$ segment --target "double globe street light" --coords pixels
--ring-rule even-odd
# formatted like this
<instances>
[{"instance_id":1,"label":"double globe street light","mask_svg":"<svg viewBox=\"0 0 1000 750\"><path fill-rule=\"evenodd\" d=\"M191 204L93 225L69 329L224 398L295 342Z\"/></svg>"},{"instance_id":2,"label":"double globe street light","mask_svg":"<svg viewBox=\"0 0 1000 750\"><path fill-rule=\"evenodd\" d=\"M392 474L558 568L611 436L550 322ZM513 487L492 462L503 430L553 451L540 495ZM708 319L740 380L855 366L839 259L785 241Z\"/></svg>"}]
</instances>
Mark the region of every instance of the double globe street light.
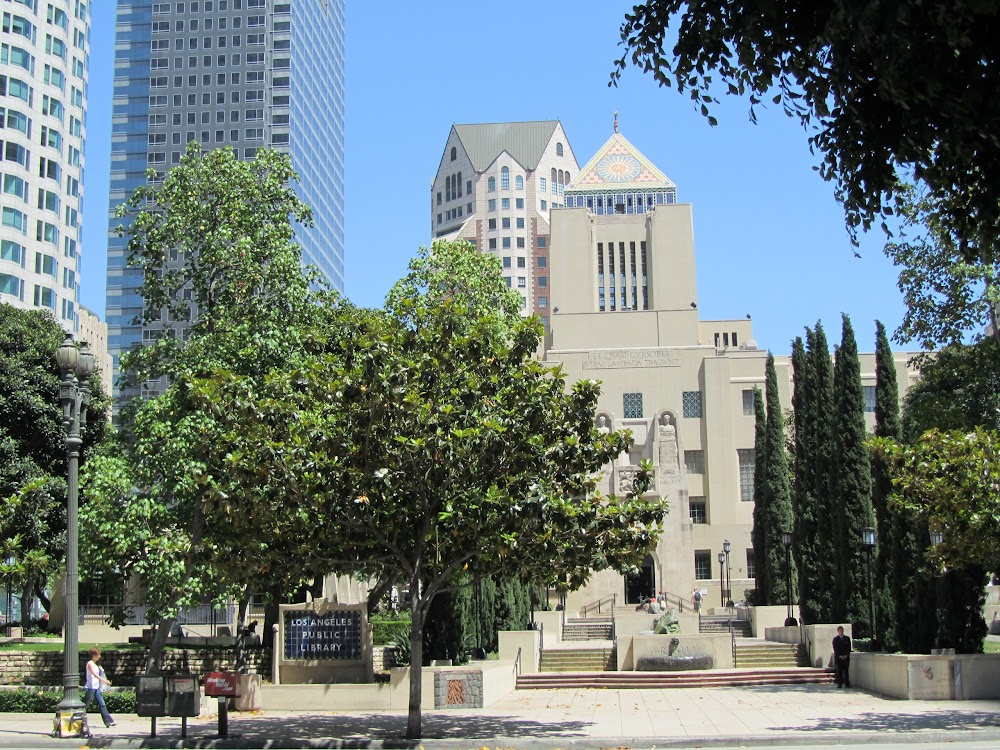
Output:
<instances>
[{"instance_id":1,"label":"double globe street light","mask_svg":"<svg viewBox=\"0 0 1000 750\"><path fill-rule=\"evenodd\" d=\"M88 382L95 368L95 358L84 341L78 349L69 333L54 355L61 372L60 395L63 411L63 421L67 432L65 440L68 464L66 565L64 603L64 651L63 696L56 708L54 735L61 737L89 737L86 708L80 698L80 664L78 630L79 605L79 588L78 482L80 450L82 445L81 431L86 425L86 414L91 395Z\"/></svg>"}]
</instances>

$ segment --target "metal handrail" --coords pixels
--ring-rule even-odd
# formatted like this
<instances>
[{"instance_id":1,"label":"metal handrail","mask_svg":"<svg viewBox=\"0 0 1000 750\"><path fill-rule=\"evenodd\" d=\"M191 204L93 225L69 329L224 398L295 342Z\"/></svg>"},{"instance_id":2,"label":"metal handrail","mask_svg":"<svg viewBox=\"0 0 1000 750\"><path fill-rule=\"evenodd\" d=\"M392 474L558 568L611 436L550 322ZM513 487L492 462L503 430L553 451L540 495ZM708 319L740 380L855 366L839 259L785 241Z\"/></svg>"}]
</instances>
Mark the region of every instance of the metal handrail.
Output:
<instances>
[{"instance_id":1,"label":"metal handrail","mask_svg":"<svg viewBox=\"0 0 1000 750\"><path fill-rule=\"evenodd\" d=\"M587 617L592 609L596 607L598 614L602 614L602 608L605 602L610 599L612 611L612 613L616 605L617 595L613 593L600 598L595 602L585 605L580 609L580 613L583 617Z\"/></svg>"},{"instance_id":2,"label":"metal handrail","mask_svg":"<svg viewBox=\"0 0 1000 750\"><path fill-rule=\"evenodd\" d=\"M732 623L731 617L728 621L731 640L733 667L736 668L737 666L737 653L735 641L735 635Z\"/></svg>"},{"instance_id":3,"label":"metal handrail","mask_svg":"<svg viewBox=\"0 0 1000 750\"><path fill-rule=\"evenodd\" d=\"M685 605L687 604L689 609L693 611L695 607L693 600L686 599L670 592L664 591L663 594L665 601L669 604L677 605L676 606L679 612L685 612Z\"/></svg>"},{"instance_id":4,"label":"metal handrail","mask_svg":"<svg viewBox=\"0 0 1000 750\"><path fill-rule=\"evenodd\" d=\"M515 677L521 676L521 663L522 651L521 647L518 647L517 655L516 655L514 667L515 671Z\"/></svg>"}]
</instances>

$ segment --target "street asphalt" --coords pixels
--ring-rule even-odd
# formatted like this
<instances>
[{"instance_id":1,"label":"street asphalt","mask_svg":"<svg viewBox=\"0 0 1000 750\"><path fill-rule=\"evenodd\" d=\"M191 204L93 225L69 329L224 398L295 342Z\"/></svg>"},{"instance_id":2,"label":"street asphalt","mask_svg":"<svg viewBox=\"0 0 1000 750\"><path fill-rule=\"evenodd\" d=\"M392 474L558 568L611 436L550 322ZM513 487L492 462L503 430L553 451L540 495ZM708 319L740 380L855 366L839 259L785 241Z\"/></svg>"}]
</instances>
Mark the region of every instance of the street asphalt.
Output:
<instances>
[{"instance_id":1,"label":"street asphalt","mask_svg":"<svg viewBox=\"0 0 1000 750\"><path fill-rule=\"evenodd\" d=\"M188 721L187 740L181 740L181 719L158 719L156 739L150 738L150 720L132 715L116 715L117 726L105 729L98 713L89 714L93 736L89 741L51 738L51 714L0 714L0 747L203 748L394 748L506 750L516 748L606 750L631 748L698 747L770 747L921 744L932 747L965 743L977 748L1000 747L1000 703L993 701L899 701L827 685L639 690L604 690L584 689L515 691L488 708L424 711L422 741L404 741L406 712L278 712L230 713L228 738L219 738L217 715L203 715Z\"/></svg>"}]
</instances>

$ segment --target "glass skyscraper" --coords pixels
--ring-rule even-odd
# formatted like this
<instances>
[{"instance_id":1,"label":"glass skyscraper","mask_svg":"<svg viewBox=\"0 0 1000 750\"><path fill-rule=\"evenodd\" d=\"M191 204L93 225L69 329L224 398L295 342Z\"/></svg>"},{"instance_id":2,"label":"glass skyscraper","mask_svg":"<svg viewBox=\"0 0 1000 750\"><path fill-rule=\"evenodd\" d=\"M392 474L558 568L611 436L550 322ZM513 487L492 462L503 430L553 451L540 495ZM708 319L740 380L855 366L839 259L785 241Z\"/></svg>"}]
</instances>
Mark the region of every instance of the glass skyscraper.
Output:
<instances>
[{"instance_id":1,"label":"glass skyscraper","mask_svg":"<svg viewBox=\"0 0 1000 750\"><path fill-rule=\"evenodd\" d=\"M288 153L301 178L296 192L313 210L315 227L298 229L297 239L303 250L303 262L316 265L335 289L343 291L344 121L344 0L190 0L184 1L118 0L110 191L110 212L147 180L146 169L155 169L160 180L170 167L179 163L187 143L195 139L205 150L231 145L242 158L253 158L259 148L270 146ZM157 336L137 321L142 316L141 272L127 267L127 243L114 232L119 221L111 218L108 250L107 301L108 339L117 381L120 356ZM137 384L115 389L118 396L155 395L162 384Z\"/></svg>"},{"instance_id":2,"label":"glass skyscraper","mask_svg":"<svg viewBox=\"0 0 1000 750\"><path fill-rule=\"evenodd\" d=\"M85 0L9 0L0 4L1 31L0 36L0 301L20 307L48 309L69 333L77 328L83 172L90 17Z\"/></svg>"}]
</instances>

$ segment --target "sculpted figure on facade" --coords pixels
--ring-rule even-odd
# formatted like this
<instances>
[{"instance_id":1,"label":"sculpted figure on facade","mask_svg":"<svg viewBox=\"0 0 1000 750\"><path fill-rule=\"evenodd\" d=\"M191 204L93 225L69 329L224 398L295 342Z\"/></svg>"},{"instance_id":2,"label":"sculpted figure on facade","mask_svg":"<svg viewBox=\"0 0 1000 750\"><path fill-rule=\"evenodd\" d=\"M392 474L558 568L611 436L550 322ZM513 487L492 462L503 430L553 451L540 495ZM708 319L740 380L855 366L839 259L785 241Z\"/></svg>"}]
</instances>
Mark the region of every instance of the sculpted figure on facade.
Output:
<instances>
[{"instance_id":1,"label":"sculpted figure on facade","mask_svg":"<svg viewBox=\"0 0 1000 750\"><path fill-rule=\"evenodd\" d=\"M665 412L660 416L657 434L658 446L658 476L667 482L680 481L679 453L676 430L672 416L669 412Z\"/></svg>"}]
</instances>

